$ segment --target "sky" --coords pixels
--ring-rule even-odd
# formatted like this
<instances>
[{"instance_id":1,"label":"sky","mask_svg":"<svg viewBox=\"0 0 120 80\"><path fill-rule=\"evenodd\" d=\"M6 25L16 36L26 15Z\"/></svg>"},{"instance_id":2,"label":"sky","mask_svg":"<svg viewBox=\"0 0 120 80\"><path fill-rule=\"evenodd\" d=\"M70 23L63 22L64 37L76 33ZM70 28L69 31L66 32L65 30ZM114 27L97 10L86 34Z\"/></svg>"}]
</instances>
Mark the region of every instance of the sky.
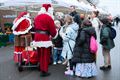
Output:
<instances>
[{"instance_id":1,"label":"sky","mask_svg":"<svg viewBox=\"0 0 120 80\"><path fill-rule=\"evenodd\" d=\"M0 2L3 2L8 0L0 0Z\"/></svg>"},{"instance_id":2,"label":"sky","mask_svg":"<svg viewBox=\"0 0 120 80\"><path fill-rule=\"evenodd\" d=\"M120 0L99 0L99 2L98 6L102 7L102 8L110 13L114 16L116 15L120 15ZM8 0L0 0L0 2L3 2ZM48 0L44 0L46 1ZM38 0L36 0L36 1L37 1Z\"/></svg>"},{"instance_id":3,"label":"sky","mask_svg":"<svg viewBox=\"0 0 120 80\"><path fill-rule=\"evenodd\" d=\"M120 15L120 0L99 0L100 2L98 5L112 14L113 16Z\"/></svg>"}]
</instances>

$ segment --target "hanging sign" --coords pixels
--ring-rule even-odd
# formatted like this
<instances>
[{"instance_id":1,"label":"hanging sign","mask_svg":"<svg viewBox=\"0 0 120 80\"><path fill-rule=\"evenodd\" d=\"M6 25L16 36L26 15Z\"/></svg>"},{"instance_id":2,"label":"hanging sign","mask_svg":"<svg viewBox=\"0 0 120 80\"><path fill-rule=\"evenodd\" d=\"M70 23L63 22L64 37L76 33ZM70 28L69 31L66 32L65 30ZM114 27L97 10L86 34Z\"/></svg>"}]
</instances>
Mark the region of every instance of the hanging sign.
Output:
<instances>
[{"instance_id":1,"label":"hanging sign","mask_svg":"<svg viewBox=\"0 0 120 80\"><path fill-rule=\"evenodd\" d=\"M13 18L17 17L17 15L3 15L3 18Z\"/></svg>"}]
</instances>

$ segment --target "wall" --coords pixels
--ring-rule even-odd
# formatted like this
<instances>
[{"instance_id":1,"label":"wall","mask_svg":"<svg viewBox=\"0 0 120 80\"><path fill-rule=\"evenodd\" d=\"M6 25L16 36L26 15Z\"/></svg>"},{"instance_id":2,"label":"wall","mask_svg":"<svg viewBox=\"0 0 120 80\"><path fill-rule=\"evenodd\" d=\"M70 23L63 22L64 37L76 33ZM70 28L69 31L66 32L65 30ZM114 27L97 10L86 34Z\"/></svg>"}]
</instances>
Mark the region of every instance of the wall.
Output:
<instances>
[{"instance_id":1,"label":"wall","mask_svg":"<svg viewBox=\"0 0 120 80\"><path fill-rule=\"evenodd\" d=\"M15 11L9 10L0 10L0 26L1 26L3 31L5 31L4 23L12 23L14 19L17 15L16 15Z\"/></svg>"}]
</instances>

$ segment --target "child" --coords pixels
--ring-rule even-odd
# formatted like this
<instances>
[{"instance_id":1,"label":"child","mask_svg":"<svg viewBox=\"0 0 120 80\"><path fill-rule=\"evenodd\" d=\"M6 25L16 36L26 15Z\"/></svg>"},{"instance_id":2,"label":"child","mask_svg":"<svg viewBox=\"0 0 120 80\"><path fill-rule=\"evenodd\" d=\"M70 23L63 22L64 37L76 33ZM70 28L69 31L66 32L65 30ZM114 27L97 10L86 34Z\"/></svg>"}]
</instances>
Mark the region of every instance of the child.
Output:
<instances>
[{"instance_id":1,"label":"child","mask_svg":"<svg viewBox=\"0 0 120 80\"><path fill-rule=\"evenodd\" d=\"M56 28L58 32L58 37L57 38L52 40L53 44L54 44L53 51L53 60L54 62L53 63L54 65L58 63L61 63L62 62L62 58L61 54L63 45L62 40L62 39L59 34L59 31L61 26L60 21L56 20L55 21Z\"/></svg>"},{"instance_id":2,"label":"child","mask_svg":"<svg viewBox=\"0 0 120 80\"><path fill-rule=\"evenodd\" d=\"M65 17L66 27L67 25L65 32L61 32L60 34L63 40L63 44L64 42L63 47L62 54L63 58L67 61L64 62L68 63L69 63L69 62L71 59L73 55L73 49L75 44L76 36L77 38L77 33L79 28L78 24L74 22L72 16L68 15L66 15ZM68 74L66 72L65 70L65 74ZM68 67L69 69L69 64Z\"/></svg>"}]
</instances>

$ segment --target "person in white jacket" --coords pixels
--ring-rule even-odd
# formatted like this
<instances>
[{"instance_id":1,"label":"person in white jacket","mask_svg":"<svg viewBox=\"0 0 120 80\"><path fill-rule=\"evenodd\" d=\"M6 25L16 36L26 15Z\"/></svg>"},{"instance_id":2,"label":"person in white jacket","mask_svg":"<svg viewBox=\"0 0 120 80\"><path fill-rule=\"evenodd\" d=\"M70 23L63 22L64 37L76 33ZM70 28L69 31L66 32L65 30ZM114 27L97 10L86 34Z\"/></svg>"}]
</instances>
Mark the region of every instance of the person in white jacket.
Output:
<instances>
[{"instance_id":1,"label":"person in white jacket","mask_svg":"<svg viewBox=\"0 0 120 80\"><path fill-rule=\"evenodd\" d=\"M99 19L98 17L99 13L99 11L93 11L91 17L92 15L91 23L92 21L92 25L95 29L97 36L97 40L99 41L100 32L101 26L102 28L102 23Z\"/></svg>"},{"instance_id":2,"label":"person in white jacket","mask_svg":"<svg viewBox=\"0 0 120 80\"><path fill-rule=\"evenodd\" d=\"M65 26L61 28L60 33L60 34L63 39L63 47L62 54L61 54L64 59L66 59L66 61L68 61L72 58L73 54L73 50L75 43L75 42L77 35L79 27L77 23L73 22L73 20L72 16L68 15L66 15L65 18L65 22L66 22Z\"/></svg>"},{"instance_id":3,"label":"person in white jacket","mask_svg":"<svg viewBox=\"0 0 120 80\"><path fill-rule=\"evenodd\" d=\"M99 15L99 11L93 11L91 17L92 15L91 23L92 21L92 25L95 29L97 33L98 32L100 31L100 26L102 26L102 22L100 21L98 17Z\"/></svg>"}]
</instances>

